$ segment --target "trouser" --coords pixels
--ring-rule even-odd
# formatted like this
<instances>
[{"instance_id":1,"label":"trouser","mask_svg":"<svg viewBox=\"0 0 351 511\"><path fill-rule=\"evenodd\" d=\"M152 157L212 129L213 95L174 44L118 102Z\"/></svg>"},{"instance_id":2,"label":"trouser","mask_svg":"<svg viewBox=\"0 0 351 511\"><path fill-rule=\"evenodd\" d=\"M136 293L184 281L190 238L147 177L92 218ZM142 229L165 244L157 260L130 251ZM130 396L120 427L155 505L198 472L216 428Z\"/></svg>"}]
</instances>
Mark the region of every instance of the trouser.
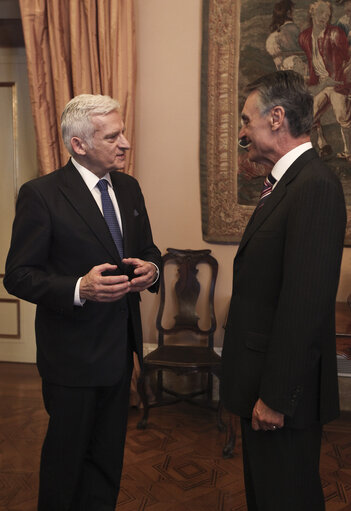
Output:
<instances>
[{"instance_id":1,"label":"trouser","mask_svg":"<svg viewBox=\"0 0 351 511\"><path fill-rule=\"evenodd\" d=\"M241 422L244 471L247 505L248 511L324 511L325 507L319 472L319 464L322 427L318 425L302 430L285 427L272 431L254 431L251 426L251 420L242 418Z\"/></svg>"},{"instance_id":2,"label":"trouser","mask_svg":"<svg viewBox=\"0 0 351 511\"><path fill-rule=\"evenodd\" d=\"M122 469L124 448L128 414L129 391L132 368L132 356L130 352L124 373L116 385L105 387L70 387L55 385L43 380L43 396L46 409L50 417L41 457L38 511L115 511Z\"/></svg>"}]
</instances>

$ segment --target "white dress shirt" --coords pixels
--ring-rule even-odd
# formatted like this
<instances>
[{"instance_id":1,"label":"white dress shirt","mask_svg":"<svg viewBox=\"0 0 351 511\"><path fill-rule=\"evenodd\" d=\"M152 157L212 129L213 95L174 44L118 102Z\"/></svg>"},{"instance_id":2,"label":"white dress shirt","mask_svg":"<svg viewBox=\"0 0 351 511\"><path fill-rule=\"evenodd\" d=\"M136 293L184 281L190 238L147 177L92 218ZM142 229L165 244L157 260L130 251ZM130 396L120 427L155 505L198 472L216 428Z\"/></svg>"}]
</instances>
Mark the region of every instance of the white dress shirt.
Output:
<instances>
[{"instance_id":1,"label":"white dress shirt","mask_svg":"<svg viewBox=\"0 0 351 511\"><path fill-rule=\"evenodd\" d=\"M80 174L89 190L93 196L102 214L103 214L102 204L101 197L101 193L97 185L100 180L100 178L92 172L77 162L71 156L71 161L76 168ZM109 172L101 179L104 179L109 183L108 189L109 195L112 201L115 210L121 233L123 236L123 231L120 212L115 193L114 193L112 185L111 178Z\"/></svg>"},{"instance_id":2,"label":"white dress shirt","mask_svg":"<svg viewBox=\"0 0 351 511\"><path fill-rule=\"evenodd\" d=\"M100 180L100 178L92 172L80 164L72 157L71 158L72 163L80 174L89 190L94 198L102 214L103 214L102 202L101 197L101 193L97 185ZM112 201L115 211L122 235L123 233L120 210L118 204L112 185L110 174L106 173L101 179L105 179L108 183L108 192ZM74 305L79 306L83 306L86 300L80 299L80 282L82 278L81 276L77 281L75 288L74 299ZM155 263L151 262L155 266L156 272L156 277L152 285L159 279L159 269Z\"/></svg>"},{"instance_id":3,"label":"white dress shirt","mask_svg":"<svg viewBox=\"0 0 351 511\"><path fill-rule=\"evenodd\" d=\"M306 142L298 146L291 150L279 159L274 166L271 172L272 176L276 179L273 189L277 185L278 181L282 178L285 173L295 160L301 155L308 150L312 148L312 142Z\"/></svg>"},{"instance_id":4,"label":"white dress shirt","mask_svg":"<svg viewBox=\"0 0 351 511\"><path fill-rule=\"evenodd\" d=\"M100 191L97 186L98 181L101 179L92 172L80 164L72 157L71 158L72 163L80 174L89 190L94 198L102 214L103 214L101 195ZM116 197L112 186L111 179L109 173L102 177L106 179L109 184L108 191L114 207L121 231L122 236L123 234L120 212ZM77 281L75 288L74 299L74 305L79 306L84 305L85 301L80 298L80 282L82 278L81 276Z\"/></svg>"}]
</instances>

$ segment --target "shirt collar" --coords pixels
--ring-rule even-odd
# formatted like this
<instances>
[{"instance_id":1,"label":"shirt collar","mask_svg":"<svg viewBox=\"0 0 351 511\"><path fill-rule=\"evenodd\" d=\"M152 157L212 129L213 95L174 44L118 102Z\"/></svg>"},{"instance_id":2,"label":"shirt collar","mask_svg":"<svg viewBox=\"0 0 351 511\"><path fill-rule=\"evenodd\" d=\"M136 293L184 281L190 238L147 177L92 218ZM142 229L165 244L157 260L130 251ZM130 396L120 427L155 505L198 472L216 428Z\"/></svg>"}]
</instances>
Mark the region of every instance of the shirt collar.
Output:
<instances>
[{"instance_id":1,"label":"shirt collar","mask_svg":"<svg viewBox=\"0 0 351 511\"><path fill-rule=\"evenodd\" d=\"M296 159L302 154L306 151L312 148L312 142L306 142L301 144L288 152L277 161L273 168L271 172L273 176L277 181L277 182L281 179L284 174Z\"/></svg>"},{"instance_id":2,"label":"shirt collar","mask_svg":"<svg viewBox=\"0 0 351 511\"><path fill-rule=\"evenodd\" d=\"M72 156L71 159L72 163L80 174L84 181L90 191L95 187L100 179L98 176L97 176L91 171L77 162ZM110 186L112 186L111 178L109 173L108 173L102 178L107 180Z\"/></svg>"}]
</instances>

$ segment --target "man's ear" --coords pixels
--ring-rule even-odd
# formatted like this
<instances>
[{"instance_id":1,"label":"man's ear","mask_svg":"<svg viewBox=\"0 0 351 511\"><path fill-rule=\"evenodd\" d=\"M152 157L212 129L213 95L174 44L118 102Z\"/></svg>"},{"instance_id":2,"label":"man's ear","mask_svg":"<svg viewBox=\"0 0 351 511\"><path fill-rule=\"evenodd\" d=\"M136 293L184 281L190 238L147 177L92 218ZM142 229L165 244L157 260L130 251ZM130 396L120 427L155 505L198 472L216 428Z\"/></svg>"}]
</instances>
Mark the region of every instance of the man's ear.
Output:
<instances>
[{"instance_id":1,"label":"man's ear","mask_svg":"<svg viewBox=\"0 0 351 511\"><path fill-rule=\"evenodd\" d=\"M81 155L85 155L86 153L86 144L83 140L78 137L72 137L71 140L71 145L75 153Z\"/></svg>"},{"instance_id":2,"label":"man's ear","mask_svg":"<svg viewBox=\"0 0 351 511\"><path fill-rule=\"evenodd\" d=\"M281 106L277 106L273 107L271 111L271 123L272 131L277 131L275 130L280 129L284 121L285 117L285 109Z\"/></svg>"}]
</instances>

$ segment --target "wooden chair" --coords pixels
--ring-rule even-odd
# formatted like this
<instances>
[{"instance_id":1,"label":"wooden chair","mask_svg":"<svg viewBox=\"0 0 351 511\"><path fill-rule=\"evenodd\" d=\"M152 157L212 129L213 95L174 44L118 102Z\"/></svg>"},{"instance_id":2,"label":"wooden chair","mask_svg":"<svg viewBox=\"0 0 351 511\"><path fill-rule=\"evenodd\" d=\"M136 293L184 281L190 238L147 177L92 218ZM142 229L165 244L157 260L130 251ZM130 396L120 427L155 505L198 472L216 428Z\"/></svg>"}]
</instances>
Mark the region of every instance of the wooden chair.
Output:
<instances>
[{"instance_id":1,"label":"wooden chair","mask_svg":"<svg viewBox=\"0 0 351 511\"><path fill-rule=\"evenodd\" d=\"M212 400L212 394L213 374L219 378L221 362L220 356L213 349L213 337L216 327L216 321L214 309L214 293L218 269L218 264L215 258L210 255L211 250L183 250L168 248L166 253L163 257L163 269L161 273L160 290L160 303L156 323L158 334L158 347L144 357L144 367L138 382L138 389L143 405L143 415L138 425L139 430L146 428L150 409L156 407L184 401L199 405L207 406L217 410L217 422L220 429L224 431L225 427L221 420L219 405L215 406ZM196 373L206 373L206 383L202 381L199 389L188 392L181 392L164 384L163 372L170 372L177 375L190 375ZM201 289L197 276L200 266L204 271L204 264L210 269L209 282L207 291L208 327L199 327L200 318L197 312L197 307ZM150 403L147 394L145 382L152 373L157 373L156 393L154 402ZM174 317L169 326L163 325L171 320L165 318L165 308L169 309L170 302L175 308ZM169 278L170 270L176 275L173 279ZM207 290L203 285L202 290Z\"/></svg>"},{"instance_id":2,"label":"wooden chair","mask_svg":"<svg viewBox=\"0 0 351 511\"><path fill-rule=\"evenodd\" d=\"M336 309L335 313L336 325L336 351L338 355L351 361L351 295L349 295L346 300L346 302L336 302Z\"/></svg>"}]
</instances>

